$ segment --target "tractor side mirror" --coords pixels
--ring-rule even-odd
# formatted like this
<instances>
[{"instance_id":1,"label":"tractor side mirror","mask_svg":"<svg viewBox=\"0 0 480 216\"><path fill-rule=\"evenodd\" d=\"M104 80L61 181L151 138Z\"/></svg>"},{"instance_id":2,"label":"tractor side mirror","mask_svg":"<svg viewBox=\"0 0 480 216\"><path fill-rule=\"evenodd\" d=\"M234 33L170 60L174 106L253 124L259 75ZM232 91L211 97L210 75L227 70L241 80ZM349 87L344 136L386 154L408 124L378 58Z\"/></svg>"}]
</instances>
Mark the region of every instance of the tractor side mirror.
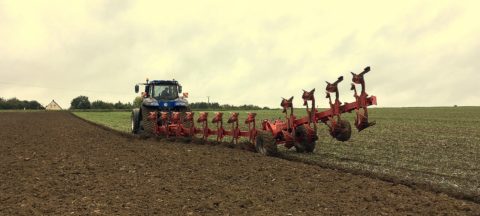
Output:
<instances>
[{"instance_id":1,"label":"tractor side mirror","mask_svg":"<svg viewBox=\"0 0 480 216\"><path fill-rule=\"evenodd\" d=\"M139 91L139 85L135 85L135 93L138 93Z\"/></svg>"},{"instance_id":2,"label":"tractor side mirror","mask_svg":"<svg viewBox=\"0 0 480 216\"><path fill-rule=\"evenodd\" d=\"M182 93L182 86L178 86L178 89L179 93Z\"/></svg>"}]
</instances>

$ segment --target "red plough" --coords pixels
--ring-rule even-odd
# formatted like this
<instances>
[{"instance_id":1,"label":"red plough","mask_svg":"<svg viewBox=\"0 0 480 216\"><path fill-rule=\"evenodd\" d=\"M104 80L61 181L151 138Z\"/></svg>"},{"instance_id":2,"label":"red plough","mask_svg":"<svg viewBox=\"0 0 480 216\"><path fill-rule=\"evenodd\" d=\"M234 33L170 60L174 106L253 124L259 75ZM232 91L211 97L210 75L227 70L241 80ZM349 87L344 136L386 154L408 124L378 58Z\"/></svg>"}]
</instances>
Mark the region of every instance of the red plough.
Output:
<instances>
[{"instance_id":1,"label":"red plough","mask_svg":"<svg viewBox=\"0 0 480 216\"><path fill-rule=\"evenodd\" d=\"M147 119L154 122L154 126L153 130L154 134L169 137L184 137L191 138L200 136L205 141L211 136L216 136L216 142L223 142L225 137L229 137L229 142L237 144L242 136L248 140L248 142L259 152L266 155L275 155L277 151L277 145L281 144L288 148L294 147L299 152L312 152L315 148L316 140L318 140L317 131L317 123L321 122L328 126L330 134L332 137L340 141L346 141L350 139L351 133L351 127L349 122L341 118L342 113L355 111L356 116L354 124L359 132L375 124L375 122L369 122L368 117L368 106L376 105L376 96L370 96L366 93L364 75L370 71L370 67L366 67L360 74L350 73L353 75L351 88L354 92L355 102L341 104L339 96L338 84L343 81L343 76L339 77L335 82L331 83L327 82L326 92L326 96L329 100L330 108L321 112L315 108L315 89L308 91L303 91L302 99L308 115L298 119L293 113L293 97L286 99L282 99L281 106L285 115L285 120L278 119L273 121L263 120L261 124L261 128L256 128L256 113L249 113L244 123L247 125L248 130L244 131L240 130L239 121L239 113L233 111L227 121L228 128L224 128L223 116L223 112L217 112L210 123L215 124L215 128L210 128L208 124L208 112L200 112L197 120L195 121L193 112L187 112L183 114L180 112L151 112ZM356 84L362 87L359 95L356 89ZM332 94L336 97L332 102ZM195 123L199 124L198 128Z\"/></svg>"}]
</instances>

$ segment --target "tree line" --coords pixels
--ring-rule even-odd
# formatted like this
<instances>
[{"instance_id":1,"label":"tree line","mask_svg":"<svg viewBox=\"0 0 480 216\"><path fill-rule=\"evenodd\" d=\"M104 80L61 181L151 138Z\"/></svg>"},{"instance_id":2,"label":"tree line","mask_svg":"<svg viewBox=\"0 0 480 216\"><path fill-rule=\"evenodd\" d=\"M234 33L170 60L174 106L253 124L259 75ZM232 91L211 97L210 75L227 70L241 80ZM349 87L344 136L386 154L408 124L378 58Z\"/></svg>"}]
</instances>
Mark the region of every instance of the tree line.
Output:
<instances>
[{"instance_id":1,"label":"tree line","mask_svg":"<svg viewBox=\"0 0 480 216\"><path fill-rule=\"evenodd\" d=\"M34 100L29 101L27 100L20 100L16 98L5 99L1 97L0 98L0 109L23 109L36 110L45 109L38 101Z\"/></svg>"},{"instance_id":2,"label":"tree line","mask_svg":"<svg viewBox=\"0 0 480 216\"><path fill-rule=\"evenodd\" d=\"M129 103L123 103L119 101L115 103L100 101L102 100L98 100L91 102L87 96L78 96L72 100L70 106L71 104L70 109L131 109L138 106L141 102L141 98L137 97L133 102L134 103L127 102Z\"/></svg>"},{"instance_id":3,"label":"tree line","mask_svg":"<svg viewBox=\"0 0 480 216\"><path fill-rule=\"evenodd\" d=\"M109 110L118 109L130 109L140 107L142 101L142 97L136 97L132 103L123 103L119 101L115 103L107 102L100 100L96 100L91 103L87 96L79 96L71 100L70 109L111 109ZM200 110L253 110L270 109L267 107L261 107L254 105L247 105L247 104L238 106L226 104L220 104L216 102L211 103L203 102L196 102L188 104L191 109ZM0 97L0 109L46 109L38 101L34 100L30 101L26 100L20 100L16 98L11 98L7 100Z\"/></svg>"},{"instance_id":4,"label":"tree line","mask_svg":"<svg viewBox=\"0 0 480 216\"><path fill-rule=\"evenodd\" d=\"M197 102L193 103L189 103L189 105L191 109L202 110L254 110L269 109L269 107L263 107L263 108L256 105L246 104L238 106L227 104L220 104L216 102L211 103L201 102Z\"/></svg>"},{"instance_id":5,"label":"tree line","mask_svg":"<svg viewBox=\"0 0 480 216\"><path fill-rule=\"evenodd\" d=\"M105 102L100 100L90 102L87 96L78 96L72 100L70 109L129 109L141 107L140 106L142 102L142 97L136 97L132 103L124 103L120 102L114 103ZM189 103L190 109L201 110L253 110L270 109L267 107L261 107L254 105L246 105L248 104L237 106L226 104L220 104L216 102L212 103L200 102L195 102L193 103Z\"/></svg>"}]
</instances>

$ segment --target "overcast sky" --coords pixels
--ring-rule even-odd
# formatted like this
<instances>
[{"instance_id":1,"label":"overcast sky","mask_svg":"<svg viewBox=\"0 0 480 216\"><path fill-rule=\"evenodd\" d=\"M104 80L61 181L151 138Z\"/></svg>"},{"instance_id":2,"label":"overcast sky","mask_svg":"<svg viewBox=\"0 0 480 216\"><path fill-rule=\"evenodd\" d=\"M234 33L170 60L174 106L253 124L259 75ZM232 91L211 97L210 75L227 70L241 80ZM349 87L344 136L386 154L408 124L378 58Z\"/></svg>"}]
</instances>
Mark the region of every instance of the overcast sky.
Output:
<instances>
[{"instance_id":1,"label":"overcast sky","mask_svg":"<svg viewBox=\"0 0 480 216\"><path fill-rule=\"evenodd\" d=\"M366 77L368 93L377 96L380 107L424 106L480 105L480 1L287 1L225 1L134 1L122 0L100 1L46 1L0 0L0 97L36 100L46 106L53 98L64 108L68 108L72 99L79 95L86 95L93 100L132 102L135 96L133 85L146 79L175 79L180 81L192 102L211 100L224 104L253 104L278 108L281 97L295 96L294 105L301 106L301 90L316 88L320 106L325 107L328 101L324 98L325 80L333 81L342 74L346 78L339 87L343 103L354 99L350 90L351 71L357 72L370 65L372 70Z\"/></svg>"}]
</instances>

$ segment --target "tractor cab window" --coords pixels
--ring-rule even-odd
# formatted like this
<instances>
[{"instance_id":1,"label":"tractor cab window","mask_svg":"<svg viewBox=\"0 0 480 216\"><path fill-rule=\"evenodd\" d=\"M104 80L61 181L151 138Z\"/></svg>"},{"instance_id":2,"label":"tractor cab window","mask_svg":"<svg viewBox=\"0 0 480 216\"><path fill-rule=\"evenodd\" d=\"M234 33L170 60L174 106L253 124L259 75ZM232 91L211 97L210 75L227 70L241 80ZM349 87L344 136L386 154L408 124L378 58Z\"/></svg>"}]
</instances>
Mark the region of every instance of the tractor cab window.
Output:
<instances>
[{"instance_id":1,"label":"tractor cab window","mask_svg":"<svg viewBox=\"0 0 480 216\"><path fill-rule=\"evenodd\" d=\"M168 100L176 99L178 96L177 86L175 85L156 85L158 86L154 86L153 95L153 97L161 99Z\"/></svg>"}]
</instances>

